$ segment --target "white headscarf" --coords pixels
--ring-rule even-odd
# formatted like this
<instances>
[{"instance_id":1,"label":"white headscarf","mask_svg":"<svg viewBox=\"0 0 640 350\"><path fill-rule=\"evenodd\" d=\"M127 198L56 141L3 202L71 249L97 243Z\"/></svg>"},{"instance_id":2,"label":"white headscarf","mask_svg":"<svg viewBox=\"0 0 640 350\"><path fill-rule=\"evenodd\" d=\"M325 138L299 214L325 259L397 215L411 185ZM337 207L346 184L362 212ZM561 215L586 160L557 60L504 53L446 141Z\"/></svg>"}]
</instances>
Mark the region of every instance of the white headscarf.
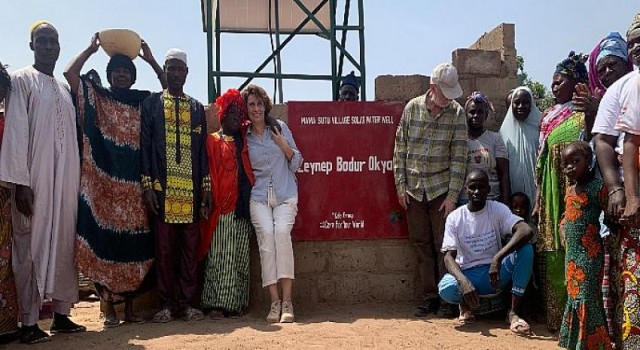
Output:
<instances>
[{"instance_id":1,"label":"white headscarf","mask_svg":"<svg viewBox=\"0 0 640 350\"><path fill-rule=\"evenodd\" d=\"M520 86L513 90L510 101L509 107L499 132L506 145L508 151L511 186L512 193L518 192L522 192L529 196L530 201L533 205L535 198L535 170L539 141L539 126L541 117L541 113L536 104L531 91L527 86ZM528 116L525 120L521 121L515 118L512 109L513 99L518 91L526 91L531 98L531 110Z\"/></svg>"}]
</instances>

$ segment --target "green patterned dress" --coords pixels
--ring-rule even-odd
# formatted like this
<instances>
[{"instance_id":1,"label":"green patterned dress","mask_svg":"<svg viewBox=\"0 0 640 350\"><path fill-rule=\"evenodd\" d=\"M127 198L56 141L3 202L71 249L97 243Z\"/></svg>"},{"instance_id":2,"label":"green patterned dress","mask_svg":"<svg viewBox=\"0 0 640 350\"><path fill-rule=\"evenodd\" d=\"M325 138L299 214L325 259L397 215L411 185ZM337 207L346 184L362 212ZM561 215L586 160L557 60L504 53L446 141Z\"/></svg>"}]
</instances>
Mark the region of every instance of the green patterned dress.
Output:
<instances>
[{"instance_id":1,"label":"green patterned dress","mask_svg":"<svg viewBox=\"0 0 640 350\"><path fill-rule=\"evenodd\" d=\"M559 329L563 311L566 301L566 287L564 277L565 265L564 251L560 244L558 227L564 210L564 200L566 179L562 171L562 152L571 143L578 140L584 127L584 113L572 112L570 116L551 131L542 145L536 168L537 183L539 184L542 198L539 211L537 253L540 258L538 262L538 273L541 277L547 317L547 328L555 332Z\"/></svg>"},{"instance_id":2,"label":"green patterned dress","mask_svg":"<svg viewBox=\"0 0 640 350\"><path fill-rule=\"evenodd\" d=\"M611 345L603 303L602 294L602 283L604 260L604 245L599 233L600 229L599 217L606 204L607 192L604 187L601 179L592 179L581 192L577 193L575 186L567 187L565 201L565 212L563 220L565 231L566 249L565 262L568 299L565 308L559 336L559 346L569 349L587 350L596 349L611 349Z\"/></svg>"}]
</instances>

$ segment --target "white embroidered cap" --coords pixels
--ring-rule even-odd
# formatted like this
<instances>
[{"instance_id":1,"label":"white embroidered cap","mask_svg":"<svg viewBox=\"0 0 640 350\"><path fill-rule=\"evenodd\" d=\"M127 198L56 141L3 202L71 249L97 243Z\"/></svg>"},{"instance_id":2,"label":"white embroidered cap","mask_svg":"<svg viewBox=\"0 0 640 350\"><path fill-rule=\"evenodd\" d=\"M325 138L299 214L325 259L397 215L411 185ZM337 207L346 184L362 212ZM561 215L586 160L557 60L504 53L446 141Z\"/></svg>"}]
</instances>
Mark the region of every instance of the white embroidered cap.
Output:
<instances>
[{"instance_id":1,"label":"white embroidered cap","mask_svg":"<svg viewBox=\"0 0 640 350\"><path fill-rule=\"evenodd\" d=\"M165 56L165 62L170 59L177 59L183 62L187 65L187 56L186 52L176 48L172 48L167 51L167 52Z\"/></svg>"}]
</instances>

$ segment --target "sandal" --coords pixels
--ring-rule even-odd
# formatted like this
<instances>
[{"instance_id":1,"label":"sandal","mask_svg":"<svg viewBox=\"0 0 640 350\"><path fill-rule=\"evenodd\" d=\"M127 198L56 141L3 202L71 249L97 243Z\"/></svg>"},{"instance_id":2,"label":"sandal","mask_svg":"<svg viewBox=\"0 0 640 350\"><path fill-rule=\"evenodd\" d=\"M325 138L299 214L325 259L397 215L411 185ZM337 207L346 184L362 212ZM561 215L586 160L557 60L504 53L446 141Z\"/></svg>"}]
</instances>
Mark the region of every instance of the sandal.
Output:
<instances>
[{"instance_id":1,"label":"sandal","mask_svg":"<svg viewBox=\"0 0 640 350\"><path fill-rule=\"evenodd\" d=\"M106 318L105 316L105 321L103 322L104 328L115 328L120 326L121 324L120 320L115 316L107 316Z\"/></svg>"},{"instance_id":2,"label":"sandal","mask_svg":"<svg viewBox=\"0 0 640 350\"><path fill-rule=\"evenodd\" d=\"M172 317L171 312L169 309L165 308L156 313L153 318L153 322L156 323L167 323L172 321Z\"/></svg>"},{"instance_id":3,"label":"sandal","mask_svg":"<svg viewBox=\"0 0 640 350\"><path fill-rule=\"evenodd\" d=\"M526 321L515 314L510 314L508 317L507 322L510 326L510 330L517 335L522 336L527 336L531 335L531 330L529 325Z\"/></svg>"},{"instance_id":4,"label":"sandal","mask_svg":"<svg viewBox=\"0 0 640 350\"><path fill-rule=\"evenodd\" d=\"M132 314L134 315L131 315L125 316L125 320L124 318L125 323L135 324L139 324L144 323L146 322L143 316Z\"/></svg>"},{"instance_id":5,"label":"sandal","mask_svg":"<svg viewBox=\"0 0 640 350\"><path fill-rule=\"evenodd\" d=\"M211 319L221 319L225 317L224 312L220 310L216 309L212 310L209 315Z\"/></svg>"},{"instance_id":6,"label":"sandal","mask_svg":"<svg viewBox=\"0 0 640 350\"><path fill-rule=\"evenodd\" d=\"M199 310L191 307L187 307L184 311L182 319L187 322L194 321L199 321L204 319L204 314Z\"/></svg>"},{"instance_id":7,"label":"sandal","mask_svg":"<svg viewBox=\"0 0 640 350\"><path fill-rule=\"evenodd\" d=\"M463 325L467 324L471 324L475 323L476 319L475 316L472 311L468 310L460 310L460 314L458 318L458 322Z\"/></svg>"}]
</instances>

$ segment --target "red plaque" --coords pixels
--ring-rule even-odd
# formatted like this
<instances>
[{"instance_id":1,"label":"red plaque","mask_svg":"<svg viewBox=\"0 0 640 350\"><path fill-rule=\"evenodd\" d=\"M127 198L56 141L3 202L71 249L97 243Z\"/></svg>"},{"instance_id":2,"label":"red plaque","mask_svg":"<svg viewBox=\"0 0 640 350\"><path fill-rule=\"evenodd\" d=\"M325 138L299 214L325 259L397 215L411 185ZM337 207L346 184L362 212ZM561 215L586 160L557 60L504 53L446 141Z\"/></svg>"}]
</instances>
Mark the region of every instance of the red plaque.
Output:
<instances>
[{"instance_id":1,"label":"red plaque","mask_svg":"<svg viewBox=\"0 0 640 350\"><path fill-rule=\"evenodd\" d=\"M392 161L396 129L402 114L404 103L365 102L288 102L288 124L305 161L298 172L299 211L293 230L293 239L298 241L395 238L407 236L406 214L398 203L394 182Z\"/></svg>"}]
</instances>

